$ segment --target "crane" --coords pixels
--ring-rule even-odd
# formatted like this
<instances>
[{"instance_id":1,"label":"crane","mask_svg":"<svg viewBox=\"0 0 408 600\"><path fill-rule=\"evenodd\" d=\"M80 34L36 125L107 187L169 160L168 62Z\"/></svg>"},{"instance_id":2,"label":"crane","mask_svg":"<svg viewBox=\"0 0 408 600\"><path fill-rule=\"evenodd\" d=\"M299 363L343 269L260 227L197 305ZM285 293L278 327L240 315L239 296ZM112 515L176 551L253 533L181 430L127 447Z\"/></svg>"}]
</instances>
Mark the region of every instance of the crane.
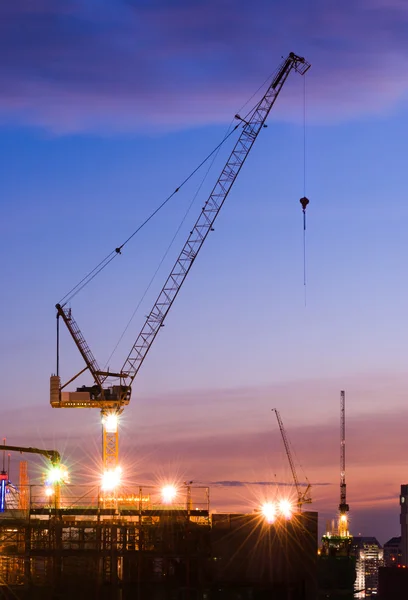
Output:
<instances>
[{"instance_id":1,"label":"crane","mask_svg":"<svg viewBox=\"0 0 408 600\"><path fill-rule=\"evenodd\" d=\"M284 84L293 69L303 76L311 66L304 58L291 52L279 67L271 83L260 101L245 119L236 114L242 128L239 137L174 265L121 369L116 373L101 370L79 327L73 317L71 309L64 304L57 304L57 373L50 378L50 403L53 408L97 408L101 410L103 443L103 460L104 472L110 472L118 468L118 417L130 401L133 382L151 347L201 248L209 233L213 228L214 222L236 179ZM63 320L81 355L86 366L62 385L59 370L59 319ZM93 385L80 387L74 392L65 391L66 387L88 369L93 379ZM118 379L120 384L114 385L109 383L113 378Z\"/></svg>"},{"instance_id":2,"label":"crane","mask_svg":"<svg viewBox=\"0 0 408 600\"><path fill-rule=\"evenodd\" d=\"M307 484L305 491L302 491L301 486L298 479L292 455L288 438L285 431L281 417L277 409L271 409L275 412L279 427L282 437L293 478L296 489L297 495L297 505L300 513L303 504L310 503L312 502L312 500L309 493L311 489L311 485L306 478Z\"/></svg>"},{"instance_id":3,"label":"crane","mask_svg":"<svg viewBox=\"0 0 408 600\"><path fill-rule=\"evenodd\" d=\"M46 450L30 447L10 446L12 445L0 444L0 450L9 451L14 451L22 453L32 453L42 455L50 459L53 466L60 464L60 455L58 451L54 450Z\"/></svg>"},{"instance_id":4,"label":"crane","mask_svg":"<svg viewBox=\"0 0 408 600\"><path fill-rule=\"evenodd\" d=\"M56 501L56 506L59 505L59 483L61 478L63 478L66 473L65 468L61 469L59 452L55 450L49 450L30 447L23 447L3 444L0 446L0 450L7 451L14 451L22 453L31 453L41 455L47 457L51 462L52 466L49 474L53 478L53 482ZM0 474L0 513L4 512L5 508L5 494L6 490L5 487L7 484L9 473L6 475L4 468L4 461L3 463L3 470ZM27 489L23 491L27 495Z\"/></svg>"},{"instance_id":5,"label":"crane","mask_svg":"<svg viewBox=\"0 0 408 600\"><path fill-rule=\"evenodd\" d=\"M339 516L339 524L338 531L340 537L348 537L349 534L348 529L348 518L349 506L346 499L346 489L345 468L346 464L345 451L345 391L341 391L340 394L340 493Z\"/></svg>"}]
</instances>

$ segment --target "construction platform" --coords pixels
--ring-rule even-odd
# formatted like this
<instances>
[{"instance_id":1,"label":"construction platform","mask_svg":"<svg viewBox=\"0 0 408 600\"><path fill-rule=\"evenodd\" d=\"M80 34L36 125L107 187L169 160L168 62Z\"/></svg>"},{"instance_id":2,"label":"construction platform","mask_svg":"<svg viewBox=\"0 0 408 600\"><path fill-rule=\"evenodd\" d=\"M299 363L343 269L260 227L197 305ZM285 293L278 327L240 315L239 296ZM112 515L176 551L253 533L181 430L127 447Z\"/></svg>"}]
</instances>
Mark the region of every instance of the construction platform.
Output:
<instances>
[{"instance_id":1,"label":"construction platform","mask_svg":"<svg viewBox=\"0 0 408 600\"><path fill-rule=\"evenodd\" d=\"M131 491L124 490L109 499L95 488L66 485L57 496L44 497L44 486L30 486L22 496L26 505L8 509L0 515L0 598L38 599L46 600L72 598L76 600L96 598L160 600L209 600L214 598L252 600L267 598L299 600L316 600L317 513L309 512L293 515L291 519L279 518L268 524L260 513L246 514L210 513L209 489L185 485L171 505L164 505L154 487L140 486Z\"/></svg>"}]
</instances>

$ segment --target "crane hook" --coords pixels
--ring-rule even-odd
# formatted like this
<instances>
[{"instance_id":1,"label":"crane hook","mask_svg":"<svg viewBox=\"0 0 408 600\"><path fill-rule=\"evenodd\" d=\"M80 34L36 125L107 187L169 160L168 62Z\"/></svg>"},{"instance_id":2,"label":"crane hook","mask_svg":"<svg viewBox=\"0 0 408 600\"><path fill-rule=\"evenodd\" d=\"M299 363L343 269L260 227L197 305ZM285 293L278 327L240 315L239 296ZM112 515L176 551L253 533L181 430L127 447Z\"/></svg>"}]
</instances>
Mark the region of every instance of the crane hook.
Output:
<instances>
[{"instance_id":1,"label":"crane hook","mask_svg":"<svg viewBox=\"0 0 408 600\"><path fill-rule=\"evenodd\" d=\"M305 307L306 305L306 208L309 203L309 199L305 196L300 199L300 202L302 207L303 215L303 271L304 279L303 284L304 282L305 298Z\"/></svg>"},{"instance_id":2,"label":"crane hook","mask_svg":"<svg viewBox=\"0 0 408 600\"><path fill-rule=\"evenodd\" d=\"M308 198L304 196L304 197L301 198L300 201L302 207L303 215L303 227L305 231L306 229L306 208L309 203L309 202Z\"/></svg>"},{"instance_id":3,"label":"crane hook","mask_svg":"<svg viewBox=\"0 0 408 600\"><path fill-rule=\"evenodd\" d=\"M305 212L306 208L309 203L309 201L307 197L302 197L300 200L300 202L302 206L303 212Z\"/></svg>"}]
</instances>

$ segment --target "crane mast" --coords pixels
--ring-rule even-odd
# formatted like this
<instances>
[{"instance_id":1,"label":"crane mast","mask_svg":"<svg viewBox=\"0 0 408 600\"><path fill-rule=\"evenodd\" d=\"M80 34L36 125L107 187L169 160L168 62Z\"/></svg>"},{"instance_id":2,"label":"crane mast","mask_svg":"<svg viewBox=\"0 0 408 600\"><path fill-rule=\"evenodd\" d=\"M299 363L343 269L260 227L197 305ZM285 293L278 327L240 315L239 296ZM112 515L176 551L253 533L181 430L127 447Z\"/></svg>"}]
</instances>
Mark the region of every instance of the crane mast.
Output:
<instances>
[{"instance_id":1,"label":"crane mast","mask_svg":"<svg viewBox=\"0 0 408 600\"><path fill-rule=\"evenodd\" d=\"M305 491L302 491L301 486L298 479L296 470L292 455L290 446L288 438L285 431L281 417L277 409L271 409L275 412L285 449L288 460L292 474L297 494L297 504L299 511L301 511L302 505L306 503L311 503L312 500L309 494L311 487L310 483L308 481Z\"/></svg>"},{"instance_id":2,"label":"crane mast","mask_svg":"<svg viewBox=\"0 0 408 600\"><path fill-rule=\"evenodd\" d=\"M113 469L118 462L118 441L117 418L130 400L132 383L137 374L189 272L221 209L236 179L284 84L293 69L303 76L310 67L309 62L291 52L281 65L264 95L246 119L236 115L242 126L239 137L209 197L205 203L173 267L119 373L112 373L101 371L69 308L56 304L58 322L61 317L87 366L62 386L57 358L57 373L50 378L50 405L55 408L87 408L92 407L101 409L103 426L103 460L105 469ZM86 370L90 372L94 380L94 386L77 388L76 392L64 392L65 387ZM120 385L104 386L106 380L113 377L120 378Z\"/></svg>"},{"instance_id":3,"label":"crane mast","mask_svg":"<svg viewBox=\"0 0 408 600\"><path fill-rule=\"evenodd\" d=\"M346 499L346 485L345 470L346 466L345 445L345 391L341 391L340 394L340 484L339 525L339 537L348 537L348 518L347 514L349 511L349 506Z\"/></svg>"}]
</instances>

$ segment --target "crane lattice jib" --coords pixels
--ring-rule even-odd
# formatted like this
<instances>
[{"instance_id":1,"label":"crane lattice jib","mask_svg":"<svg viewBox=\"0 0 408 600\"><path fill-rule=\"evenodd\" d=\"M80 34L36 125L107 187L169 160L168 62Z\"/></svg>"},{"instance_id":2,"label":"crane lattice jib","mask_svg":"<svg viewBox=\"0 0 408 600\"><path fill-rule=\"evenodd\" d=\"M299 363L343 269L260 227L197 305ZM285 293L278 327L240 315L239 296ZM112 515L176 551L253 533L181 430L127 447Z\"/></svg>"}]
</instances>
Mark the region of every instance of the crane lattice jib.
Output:
<instances>
[{"instance_id":1,"label":"crane lattice jib","mask_svg":"<svg viewBox=\"0 0 408 600\"><path fill-rule=\"evenodd\" d=\"M61 317L75 342L76 345L95 381L100 387L102 390L102 384L106 377L101 377L99 373L100 369L95 358L86 341L82 333L73 317L70 309L57 304L56 307L57 311L57 315Z\"/></svg>"},{"instance_id":2,"label":"crane lattice jib","mask_svg":"<svg viewBox=\"0 0 408 600\"><path fill-rule=\"evenodd\" d=\"M274 409L277 419L279 427L284 444L287 456L291 470L297 493L298 493L298 498L302 496L301 490L292 456L288 438L285 431L282 420L278 411Z\"/></svg>"},{"instance_id":3,"label":"crane lattice jib","mask_svg":"<svg viewBox=\"0 0 408 600\"><path fill-rule=\"evenodd\" d=\"M283 85L292 69L304 75L310 66L304 59L290 52L288 57L282 64L267 91L250 115L247 120L241 119L244 124L240 135L220 175L193 228L175 264L143 326L122 368L122 374L130 377L131 382L136 376L186 277L213 224L247 157Z\"/></svg>"}]
</instances>

